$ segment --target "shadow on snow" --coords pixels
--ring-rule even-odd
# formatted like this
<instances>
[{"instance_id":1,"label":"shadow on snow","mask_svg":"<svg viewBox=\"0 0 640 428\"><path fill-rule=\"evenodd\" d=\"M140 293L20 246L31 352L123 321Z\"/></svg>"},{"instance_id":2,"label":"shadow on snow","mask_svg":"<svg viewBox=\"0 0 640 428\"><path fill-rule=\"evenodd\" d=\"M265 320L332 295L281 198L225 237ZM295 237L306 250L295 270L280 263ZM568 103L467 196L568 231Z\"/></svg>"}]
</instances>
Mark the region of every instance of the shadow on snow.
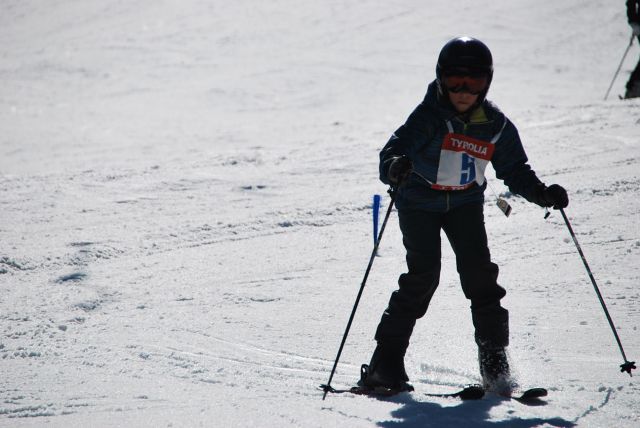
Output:
<instances>
[{"instance_id":1,"label":"shadow on snow","mask_svg":"<svg viewBox=\"0 0 640 428\"><path fill-rule=\"evenodd\" d=\"M508 411L512 417L503 420L495 421L490 414L492 408L506 401L502 399L494 397L470 401L461 401L459 405L443 406L437 403L416 401L411 395L407 394L402 396L380 399L397 403L403 406L391 413L395 420L378 422L378 426L385 428L408 427L446 427L450 426L461 427L529 428L537 427L545 424L556 427L575 427L575 423L559 417L551 418L543 418L537 417L529 418L517 417L514 410ZM542 401L538 406L546 405Z\"/></svg>"}]
</instances>

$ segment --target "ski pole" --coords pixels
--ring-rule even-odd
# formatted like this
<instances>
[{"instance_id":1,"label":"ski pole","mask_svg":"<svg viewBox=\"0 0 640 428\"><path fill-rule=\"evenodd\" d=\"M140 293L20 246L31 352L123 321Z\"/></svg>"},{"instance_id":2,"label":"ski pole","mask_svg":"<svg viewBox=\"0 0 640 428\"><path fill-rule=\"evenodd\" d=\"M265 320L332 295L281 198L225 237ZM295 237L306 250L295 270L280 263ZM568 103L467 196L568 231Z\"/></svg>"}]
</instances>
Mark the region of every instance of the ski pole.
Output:
<instances>
[{"instance_id":1,"label":"ski pole","mask_svg":"<svg viewBox=\"0 0 640 428\"><path fill-rule=\"evenodd\" d=\"M634 361L628 361L618 334L603 298L583 252L578 242L567 216L562 208L559 208L571 236L589 276L604 312L614 335L623 358L624 362L621 366L621 372L627 372L632 377L632 370L636 368Z\"/></svg>"},{"instance_id":2,"label":"ski pole","mask_svg":"<svg viewBox=\"0 0 640 428\"><path fill-rule=\"evenodd\" d=\"M378 248L388 220L395 202L396 192L392 187L389 191L391 198L384 220L381 226L380 232L374 244L374 247L358 293L348 322L329 378L327 384L321 386L324 391L323 400L325 400L327 393L333 390L331 386L332 379L334 375L350 329L360 300L374 260L375 260Z\"/></svg>"},{"instance_id":3,"label":"ski pole","mask_svg":"<svg viewBox=\"0 0 640 428\"><path fill-rule=\"evenodd\" d=\"M625 51L621 61L615 73L612 81L608 89L604 98L604 100L607 100L608 96L618 74L631 47L635 36L632 33L630 41Z\"/></svg>"}]
</instances>

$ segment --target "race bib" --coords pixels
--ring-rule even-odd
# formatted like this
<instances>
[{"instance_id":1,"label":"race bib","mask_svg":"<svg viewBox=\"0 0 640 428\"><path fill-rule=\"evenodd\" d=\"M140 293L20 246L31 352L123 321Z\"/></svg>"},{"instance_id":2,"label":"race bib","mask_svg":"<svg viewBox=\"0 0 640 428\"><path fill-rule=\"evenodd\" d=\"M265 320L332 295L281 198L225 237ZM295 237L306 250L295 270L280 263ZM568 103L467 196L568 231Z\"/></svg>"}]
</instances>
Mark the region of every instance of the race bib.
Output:
<instances>
[{"instance_id":1,"label":"race bib","mask_svg":"<svg viewBox=\"0 0 640 428\"><path fill-rule=\"evenodd\" d=\"M462 134L454 133L450 122L448 122L449 133L445 135L441 150L436 183L432 184L432 188L439 190L464 190L476 183L481 186L485 181L484 173L487 165L491 159L495 148L495 143L501 135L502 130L490 141L484 141Z\"/></svg>"}]
</instances>

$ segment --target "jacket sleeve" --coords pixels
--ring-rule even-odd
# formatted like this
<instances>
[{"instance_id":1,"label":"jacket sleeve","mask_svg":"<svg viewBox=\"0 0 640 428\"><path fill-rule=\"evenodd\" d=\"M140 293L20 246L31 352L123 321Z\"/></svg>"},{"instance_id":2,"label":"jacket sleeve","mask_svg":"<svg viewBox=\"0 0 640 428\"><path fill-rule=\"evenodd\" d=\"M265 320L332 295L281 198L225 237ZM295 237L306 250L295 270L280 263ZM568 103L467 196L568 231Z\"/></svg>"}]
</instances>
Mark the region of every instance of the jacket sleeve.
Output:
<instances>
[{"instance_id":1,"label":"jacket sleeve","mask_svg":"<svg viewBox=\"0 0 640 428\"><path fill-rule=\"evenodd\" d=\"M504 182L513 193L520 195L530 202L543 206L541 196L544 185L539 179L528 163L528 159L522 144L516 127L504 116L505 125L501 136L496 143L495 150L491 161L496 173L496 177Z\"/></svg>"},{"instance_id":2,"label":"jacket sleeve","mask_svg":"<svg viewBox=\"0 0 640 428\"><path fill-rule=\"evenodd\" d=\"M626 4L627 6L627 15L629 23L640 23L640 0L627 0Z\"/></svg>"},{"instance_id":3,"label":"jacket sleeve","mask_svg":"<svg viewBox=\"0 0 640 428\"><path fill-rule=\"evenodd\" d=\"M413 161L413 157L415 154L415 148L420 146L423 142L427 140L432 126L428 116L428 110L423 102L417 106L403 125L395 131L380 153L380 163L379 165L380 179L384 184L391 184L388 178L388 173L391 162L398 157L406 157Z\"/></svg>"}]
</instances>

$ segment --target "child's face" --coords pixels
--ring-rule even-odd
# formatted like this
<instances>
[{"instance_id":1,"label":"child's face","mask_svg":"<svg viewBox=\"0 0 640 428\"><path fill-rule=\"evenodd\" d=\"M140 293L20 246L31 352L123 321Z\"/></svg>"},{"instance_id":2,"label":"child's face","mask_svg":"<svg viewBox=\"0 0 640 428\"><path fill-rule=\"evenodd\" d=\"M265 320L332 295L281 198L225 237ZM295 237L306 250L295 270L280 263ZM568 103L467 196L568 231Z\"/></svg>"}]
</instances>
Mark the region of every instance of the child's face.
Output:
<instances>
[{"instance_id":1,"label":"child's face","mask_svg":"<svg viewBox=\"0 0 640 428\"><path fill-rule=\"evenodd\" d=\"M479 96L478 94L473 94L466 92L459 92L457 93L449 92L449 97L452 104L456 110L460 113L464 113L468 111L470 107L474 105L477 100Z\"/></svg>"}]
</instances>

